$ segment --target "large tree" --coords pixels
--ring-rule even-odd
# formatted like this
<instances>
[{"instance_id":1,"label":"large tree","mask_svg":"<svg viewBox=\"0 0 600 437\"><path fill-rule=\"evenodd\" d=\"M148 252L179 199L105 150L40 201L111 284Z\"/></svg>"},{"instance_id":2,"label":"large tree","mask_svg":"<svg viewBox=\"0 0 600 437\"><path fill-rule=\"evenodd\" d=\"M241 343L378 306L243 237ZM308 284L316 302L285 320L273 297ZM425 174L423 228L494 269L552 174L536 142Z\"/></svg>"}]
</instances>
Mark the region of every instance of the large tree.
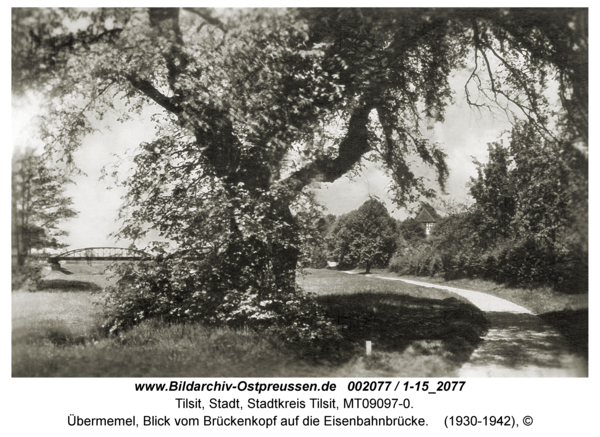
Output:
<instances>
[{"instance_id":1,"label":"large tree","mask_svg":"<svg viewBox=\"0 0 600 437\"><path fill-rule=\"evenodd\" d=\"M138 150L125 201L123 237L139 238L151 226L177 245L178 254L201 257L210 247L217 278L226 287L271 283L275 291L292 288L304 230L298 215L306 189L312 182L332 182L356 168L367 158L383 164L395 183L395 200L399 205L435 194L414 174L410 164L416 159L435 167L442 190L448 171L441 146L429 142L423 132L429 122L441 122L453 95L447 79L452 72L469 65L471 75L465 89L469 103L477 108L499 108L508 113L518 111L546 135L553 136L546 90L550 81L555 81L564 107L560 121L571 135L562 147L587 144L587 9L378 9L225 10L152 8L148 9L13 9L13 93L33 89L44 95L48 104L43 133L49 148L69 164L83 137L95 128L90 119L116 109L124 119L148 106L156 107L156 139Z\"/></svg>"}]
</instances>

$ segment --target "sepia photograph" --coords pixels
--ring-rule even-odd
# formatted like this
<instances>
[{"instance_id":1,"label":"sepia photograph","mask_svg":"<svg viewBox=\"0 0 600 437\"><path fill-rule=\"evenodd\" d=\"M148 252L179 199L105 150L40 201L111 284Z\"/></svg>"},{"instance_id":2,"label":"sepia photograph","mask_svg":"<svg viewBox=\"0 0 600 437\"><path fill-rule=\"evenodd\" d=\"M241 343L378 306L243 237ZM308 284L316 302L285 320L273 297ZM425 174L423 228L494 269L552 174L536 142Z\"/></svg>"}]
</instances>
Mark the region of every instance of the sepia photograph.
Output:
<instances>
[{"instance_id":1,"label":"sepia photograph","mask_svg":"<svg viewBox=\"0 0 600 437\"><path fill-rule=\"evenodd\" d=\"M587 8L153 8L16 8L11 9L11 379L24 378L589 378L588 124L589 25Z\"/></svg>"}]
</instances>

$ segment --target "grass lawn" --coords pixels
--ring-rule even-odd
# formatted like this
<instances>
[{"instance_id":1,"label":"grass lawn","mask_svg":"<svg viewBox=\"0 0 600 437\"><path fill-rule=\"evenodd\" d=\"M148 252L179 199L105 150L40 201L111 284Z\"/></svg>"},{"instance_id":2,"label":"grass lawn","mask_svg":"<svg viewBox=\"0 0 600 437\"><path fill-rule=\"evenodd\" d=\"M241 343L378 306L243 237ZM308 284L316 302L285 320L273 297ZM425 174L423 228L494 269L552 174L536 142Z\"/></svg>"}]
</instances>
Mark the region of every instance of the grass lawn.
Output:
<instances>
[{"instance_id":1,"label":"grass lawn","mask_svg":"<svg viewBox=\"0 0 600 437\"><path fill-rule=\"evenodd\" d=\"M46 288L38 292L12 292L13 331L12 376L80 376L85 377L106 376L133 377L137 376L240 377L254 376L275 377L309 376L313 377L402 376L437 377L451 376L468 358L486 331L487 323L481 312L472 305L451 297L449 293L396 282L390 283L361 276L326 270L310 270L298 283L307 291L314 292L327 315L340 327L344 338L337 343L323 345L327 355L317 360L283 344L273 337L243 329L209 328L198 324L168 325L159 321L148 321L118 336L107 337L100 334L96 296L79 282L92 283L101 289L106 279L87 271L64 278L47 278ZM364 349L366 339L372 342L373 353L366 357Z\"/></svg>"}]
</instances>

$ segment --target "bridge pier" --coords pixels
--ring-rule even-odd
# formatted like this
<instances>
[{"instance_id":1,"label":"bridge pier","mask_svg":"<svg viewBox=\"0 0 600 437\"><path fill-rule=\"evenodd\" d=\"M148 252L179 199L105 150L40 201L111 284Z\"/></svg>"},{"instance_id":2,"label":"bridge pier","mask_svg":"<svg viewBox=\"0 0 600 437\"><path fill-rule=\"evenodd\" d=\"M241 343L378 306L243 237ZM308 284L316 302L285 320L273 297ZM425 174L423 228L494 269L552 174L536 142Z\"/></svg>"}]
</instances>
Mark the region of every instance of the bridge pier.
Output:
<instances>
[{"instance_id":1,"label":"bridge pier","mask_svg":"<svg viewBox=\"0 0 600 437\"><path fill-rule=\"evenodd\" d=\"M61 270L61 266L59 260L50 258L52 259L47 260L50 265L52 271L59 271Z\"/></svg>"}]
</instances>

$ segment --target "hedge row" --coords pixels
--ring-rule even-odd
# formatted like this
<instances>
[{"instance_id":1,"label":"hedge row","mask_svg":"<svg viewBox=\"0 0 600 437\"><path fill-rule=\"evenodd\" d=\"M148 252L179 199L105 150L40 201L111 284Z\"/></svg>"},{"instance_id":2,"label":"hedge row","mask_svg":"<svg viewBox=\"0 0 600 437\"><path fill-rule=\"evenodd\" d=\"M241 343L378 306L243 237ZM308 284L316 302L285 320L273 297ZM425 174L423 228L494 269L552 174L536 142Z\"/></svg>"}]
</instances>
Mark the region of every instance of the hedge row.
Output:
<instances>
[{"instance_id":1,"label":"hedge row","mask_svg":"<svg viewBox=\"0 0 600 437\"><path fill-rule=\"evenodd\" d=\"M446 279L454 279L479 277L514 286L552 285L556 289L564 292L577 293L587 291L588 266L587 257L564 251L559 251L550 246L530 240L512 240L487 251L477 250L473 247L464 247L457 250L440 250L433 245L425 243L415 248L409 248L394 256L390 262L389 269L397 273L421 276L442 276Z\"/></svg>"}]
</instances>

